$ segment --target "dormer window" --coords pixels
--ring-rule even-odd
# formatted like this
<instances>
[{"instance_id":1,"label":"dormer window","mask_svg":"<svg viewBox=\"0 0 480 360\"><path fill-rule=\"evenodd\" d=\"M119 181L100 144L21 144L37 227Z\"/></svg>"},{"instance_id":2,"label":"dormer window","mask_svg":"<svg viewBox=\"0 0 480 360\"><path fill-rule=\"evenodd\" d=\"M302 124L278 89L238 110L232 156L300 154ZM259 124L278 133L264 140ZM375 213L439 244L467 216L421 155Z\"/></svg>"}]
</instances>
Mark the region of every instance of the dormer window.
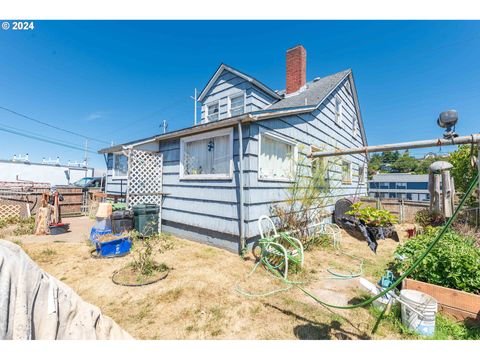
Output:
<instances>
[{"instance_id":1,"label":"dormer window","mask_svg":"<svg viewBox=\"0 0 480 360\"><path fill-rule=\"evenodd\" d=\"M216 102L208 105L207 106L207 120L210 122L219 120L219 104L220 103Z\"/></svg>"},{"instance_id":2,"label":"dormer window","mask_svg":"<svg viewBox=\"0 0 480 360\"><path fill-rule=\"evenodd\" d=\"M244 93L241 93L230 98L230 115L231 117L240 115L244 113L245 111L245 98Z\"/></svg>"}]
</instances>

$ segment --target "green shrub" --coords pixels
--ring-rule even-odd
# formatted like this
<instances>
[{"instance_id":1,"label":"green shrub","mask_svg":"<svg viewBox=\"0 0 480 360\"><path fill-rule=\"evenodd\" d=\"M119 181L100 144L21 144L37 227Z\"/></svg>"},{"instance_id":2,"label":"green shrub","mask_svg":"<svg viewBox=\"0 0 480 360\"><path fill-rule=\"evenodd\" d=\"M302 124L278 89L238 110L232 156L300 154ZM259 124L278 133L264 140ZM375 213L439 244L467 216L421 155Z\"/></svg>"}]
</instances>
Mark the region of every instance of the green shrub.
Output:
<instances>
[{"instance_id":1,"label":"green shrub","mask_svg":"<svg viewBox=\"0 0 480 360\"><path fill-rule=\"evenodd\" d=\"M480 249L474 245L475 239L463 236L453 231L449 231L443 237L410 275L412 279L476 294L480 294ZM440 230L431 227L426 229L425 233L410 239L403 245L398 248L395 253L395 259L392 265L394 271L398 273L402 273L409 268L412 264L425 250Z\"/></svg>"},{"instance_id":2,"label":"green shrub","mask_svg":"<svg viewBox=\"0 0 480 360\"><path fill-rule=\"evenodd\" d=\"M415 222L424 228L430 226L440 226L444 224L445 220L444 215L437 211L431 211L428 209L422 209L424 210L419 210L415 215Z\"/></svg>"},{"instance_id":3,"label":"green shrub","mask_svg":"<svg viewBox=\"0 0 480 360\"><path fill-rule=\"evenodd\" d=\"M390 226L397 223L398 221L397 217L386 210L377 209L370 206L363 206L363 202L357 202L351 205L351 210L346 212L346 214L354 216L368 226L383 227Z\"/></svg>"}]
</instances>

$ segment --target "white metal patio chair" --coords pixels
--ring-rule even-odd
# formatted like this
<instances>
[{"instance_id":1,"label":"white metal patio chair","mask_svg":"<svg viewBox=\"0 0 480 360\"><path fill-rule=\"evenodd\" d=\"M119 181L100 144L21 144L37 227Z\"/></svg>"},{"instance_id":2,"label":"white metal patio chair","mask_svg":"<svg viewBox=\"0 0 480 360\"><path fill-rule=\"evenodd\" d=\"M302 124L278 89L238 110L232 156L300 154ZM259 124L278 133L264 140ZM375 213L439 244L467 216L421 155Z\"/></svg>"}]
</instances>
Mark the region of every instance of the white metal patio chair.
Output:
<instances>
[{"instance_id":1,"label":"white metal patio chair","mask_svg":"<svg viewBox=\"0 0 480 360\"><path fill-rule=\"evenodd\" d=\"M281 268L283 267L283 278L287 280L289 263L303 266L304 262L304 250L301 241L293 237L287 232L278 233L274 223L271 218L263 214L258 220L258 227L261 238L259 241L259 245L261 250L260 259L269 269L281 272ZM264 222L268 223L269 227L264 227Z\"/></svg>"}]
</instances>

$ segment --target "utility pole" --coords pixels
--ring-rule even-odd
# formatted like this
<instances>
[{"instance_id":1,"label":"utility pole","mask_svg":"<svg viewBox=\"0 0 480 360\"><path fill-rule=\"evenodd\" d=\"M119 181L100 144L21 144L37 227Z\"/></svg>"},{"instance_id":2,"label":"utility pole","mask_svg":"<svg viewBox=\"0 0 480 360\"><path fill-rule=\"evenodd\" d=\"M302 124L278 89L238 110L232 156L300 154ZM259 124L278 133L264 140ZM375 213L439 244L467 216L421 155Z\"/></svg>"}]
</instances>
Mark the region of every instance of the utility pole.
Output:
<instances>
[{"instance_id":1,"label":"utility pole","mask_svg":"<svg viewBox=\"0 0 480 360\"><path fill-rule=\"evenodd\" d=\"M194 97L190 96L194 101L194 125L197 125L197 90L195 87L194 92Z\"/></svg>"},{"instance_id":2,"label":"utility pole","mask_svg":"<svg viewBox=\"0 0 480 360\"><path fill-rule=\"evenodd\" d=\"M88 159L87 152L88 154L88 139L85 139L85 148L84 159L85 173L85 177L89 176L88 175L87 173Z\"/></svg>"}]
</instances>

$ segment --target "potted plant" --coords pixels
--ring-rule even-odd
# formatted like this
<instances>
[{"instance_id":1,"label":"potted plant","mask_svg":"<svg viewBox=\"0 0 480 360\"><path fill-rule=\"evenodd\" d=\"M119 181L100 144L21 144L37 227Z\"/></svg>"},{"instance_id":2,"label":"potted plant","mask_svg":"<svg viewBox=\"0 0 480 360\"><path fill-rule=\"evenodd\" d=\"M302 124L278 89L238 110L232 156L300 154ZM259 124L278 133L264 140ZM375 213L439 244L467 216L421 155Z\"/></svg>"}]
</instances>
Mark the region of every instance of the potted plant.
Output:
<instances>
[{"instance_id":1,"label":"potted plant","mask_svg":"<svg viewBox=\"0 0 480 360\"><path fill-rule=\"evenodd\" d=\"M395 240L399 239L394 235L396 233L394 225L398 223L397 217L386 210L378 209L370 206L366 206L361 202L357 202L352 205L350 211L346 212L347 215L351 215L358 219L367 229L370 234L375 240L382 239L394 236Z\"/></svg>"}]
</instances>

